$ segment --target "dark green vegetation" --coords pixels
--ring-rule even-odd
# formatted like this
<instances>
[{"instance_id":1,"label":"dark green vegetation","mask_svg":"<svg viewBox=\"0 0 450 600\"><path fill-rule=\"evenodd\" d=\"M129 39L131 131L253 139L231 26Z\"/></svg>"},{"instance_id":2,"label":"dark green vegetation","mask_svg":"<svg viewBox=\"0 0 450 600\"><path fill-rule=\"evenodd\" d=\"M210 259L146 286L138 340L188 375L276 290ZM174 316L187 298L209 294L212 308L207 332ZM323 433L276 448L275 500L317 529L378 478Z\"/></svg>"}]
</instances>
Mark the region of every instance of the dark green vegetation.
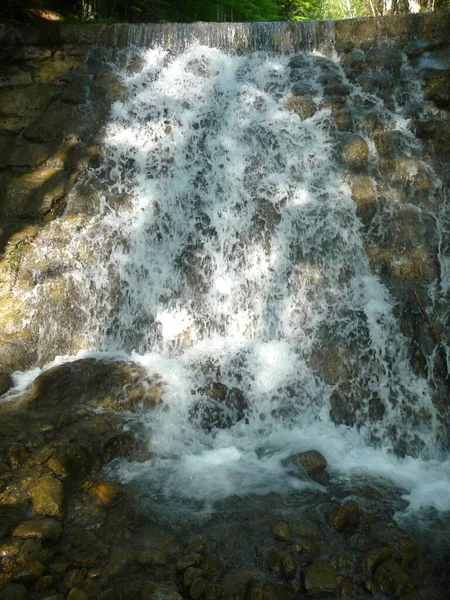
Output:
<instances>
[{"instance_id":1,"label":"dark green vegetation","mask_svg":"<svg viewBox=\"0 0 450 600\"><path fill-rule=\"evenodd\" d=\"M423 12L444 9L450 6L449 0L393 0L389 2L384 0L186 0L5 0L0 7L0 18L23 20L33 19L38 16L48 18L45 11L54 11L67 20L110 23L115 22L191 22L196 21L221 22L332 19L390 14L405 14L409 12Z\"/></svg>"}]
</instances>

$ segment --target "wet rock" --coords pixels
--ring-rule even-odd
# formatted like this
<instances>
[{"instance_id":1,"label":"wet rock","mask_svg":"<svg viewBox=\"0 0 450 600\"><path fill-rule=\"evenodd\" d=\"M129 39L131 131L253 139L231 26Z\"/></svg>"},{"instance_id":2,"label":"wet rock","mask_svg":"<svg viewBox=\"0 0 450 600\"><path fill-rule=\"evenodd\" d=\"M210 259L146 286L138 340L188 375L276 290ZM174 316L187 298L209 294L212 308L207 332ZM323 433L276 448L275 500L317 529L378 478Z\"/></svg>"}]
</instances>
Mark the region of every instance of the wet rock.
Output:
<instances>
[{"instance_id":1,"label":"wet rock","mask_svg":"<svg viewBox=\"0 0 450 600\"><path fill-rule=\"evenodd\" d=\"M33 509L37 515L44 515L60 517L62 516L64 494L63 485L59 480L54 477L48 476L39 480L32 490L31 495L32 495Z\"/></svg>"},{"instance_id":2,"label":"wet rock","mask_svg":"<svg viewBox=\"0 0 450 600\"><path fill-rule=\"evenodd\" d=\"M164 565L167 561L167 554L158 550L151 548L147 548L149 549L144 550L138 555L137 560L138 563L143 566Z\"/></svg>"},{"instance_id":3,"label":"wet rock","mask_svg":"<svg viewBox=\"0 0 450 600\"><path fill-rule=\"evenodd\" d=\"M366 72L359 77L357 81L358 84L364 92L374 94L386 100L390 98L394 89L394 79L389 75L377 71L375 72Z\"/></svg>"},{"instance_id":4,"label":"wet rock","mask_svg":"<svg viewBox=\"0 0 450 600\"><path fill-rule=\"evenodd\" d=\"M365 60L365 53L361 50L354 49L350 52L346 53L341 60L341 65L348 78L353 81L360 75L366 67Z\"/></svg>"},{"instance_id":5,"label":"wet rock","mask_svg":"<svg viewBox=\"0 0 450 600\"><path fill-rule=\"evenodd\" d=\"M384 48L372 48L367 51L366 56L366 63L369 68L375 70L381 69L390 72L399 73L402 63L402 55L400 51L395 48L386 47Z\"/></svg>"},{"instance_id":6,"label":"wet rock","mask_svg":"<svg viewBox=\"0 0 450 600\"><path fill-rule=\"evenodd\" d=\"M419 550L418 545L405 531L398 527L389 525L380 524L376 527L374 527L372 532L373 538L378 540L393 550L396 560L404 567L406 567L416 560L419 554Z\"/></svg>"},{"instance_id":7,"label":"wet rock","mask_svg":"<svg viewBox=\"0 0 450 600\"><path fill-rule=\"evenodd\" d=\"M144 581L141 587L141 596L142 600L182 600L182 596L177 592L173 589L167 586L162 585L148 581Z\"/></svg>"},{"instance_id":8,"label":"wet rock","mask_svg":"<svg viewBox=\"0 0 450 600\"><path fill-rule=\"evenodd\" d=\"M294 577L297 571L297 566L295 558L291 552L285 551L278 551L272 553L269 557L267 561L267 567L271 572L279 573L284 576L288 578Z\"/></svg>"},{"instance_id":9,"label":"wet rock","mask_svg":"<svg viewBox=\"0 0 450 600\"><path fill-rule=\"evenodd\" d=\"M370 222L376 212L376 192L373 178L366 175L356 174L348 174L347 181L349 182L353 199L357 206L357 213L359 218L364 222Z\"/></svg>"},{"instance_id":10,"label":"wet rock","mask_svg":"<svg viewBox=\"0 0 450 600\"><path fill-rule=\"evenodd\" d=\"M12 573L12 577L15 582L22 583L32 582L35 581L41 577L45 569L44 565L38 561L31 561L16 567Z\"/></svg>"},{"instance_id":11,"label":"wet rock","mask_svg":"<svg viewBox=\"0 0 450 600\"><path fill-rule=\"evenodd\" d=\"M290 539L291 535L291 529L289 523L285 522L286 521L281 521L274 527L273 532L272 532L275 539L282 541L286 541Z\"/></svg>"},{"instance_id":12,"label":"wet rock","mask_svg":"<svg viewBox=\"0 0 450 600\"><path fill-rule=\"evenodd\" d=\"M309 97L313 95L313 90L311 86L303 82L299 82L295 84L294 85L291 91L293 96L305 96Z\"/></svg>"},{"instance_id":13,"label":"wet rock","mask_svg":"<svg viewBox=\"0 0 450 600\"><path fill-rule=\"evenodd\" d=\"M4 460L8 466L12 469L16 469L23 465L27 461L29 454L24 444L16 443L12 443L4 446L3 451L3 456Z\"/></svg>"},{"instance_id":14,"label":"wet rock","mask_svg":"<svg viewBox=\"0 0 450 600\"><path fill-rule=\"evenodd\" d=\"M315 450L309 450L311 451L302 452L291 456L290 461L299 467L305 472L307 476L321 484L324 485L328 482L328 473L326 472L327 462L324 456L319 452Z\"/></svg>"},{"instance_id":15,"label":"wet rock","mask_svg":"<svg viewBox=\"0 0 450 600\"><path fill-rule=\"evenodd\" d=\"M428 68L422 72L424 84L423 85L423 91L424 99L433 101L438 106L446 107L450 105L450 69L442 69Z\"/></svg>"},{"instance_id":16,"label":"wet rock","mask_svg":"<svg viewBox=\"0 0 450 600\"><path fill-rule=\"evenodd\" d=\"M336 592L338 588L338 582L335 571L331 564L325 561L318 561L305 570L305 587L307 595L311 595Z\"/></svg>"},{"instance_id":17,"label":"wet rock","mask_svg":"<svg viewBox=\"0 0 450 600\"><path fill-rule=\"evenodd\" d=\"M109 438L103 445L103 456L105 463L107 463L117 458L128 457L134 448L135 440L131 434L125 433L119 433Z\"/></svg>"},{"instance_id":18,"label":"wet rock","mask_svg":"<svg viewBox=\"0 0 450 600\"><path fill-rule=\"evenodd\" d=\"M2 588L0 592L0 596L2 600L29 600L30 596L27 589L24 585L17 583L7 583L5 587Z\"/></svg>"},{"instance_id":19,"label":"wet rock","mask_svg":"<svg viewBox=\"0 0 450 600\"><path fill-rule=\"evenodd\" d=\"M366 571L371 572L382 563L388 561L393 557L393 550L387 547L383 547L367 552L364 556L361 562L362 567Z\"/></svg>"},{"instance_id":20,"label":"wet rock","mask_svg":"<svg viewBox=\"0 0 450 600\"><path fill-rule=\"evenodd\" d=\"M393 561L384 562L376 568L373 578L373 582L377 590L379 590L394 596L400 596L401 593L407 589L410 579L408 575L400 566L397 562Z\"/></svg>"},{"instance_id":21,"label":"wet rock","mask_svg":"<svg viewBox=\"0 0 450 600\"><path fill-rule=\"evenodd\" d=\"M333 526L336 531L341 532L357 527L359 521L360 515L360 511L358 503L354 502L349 502L336 508L333 513L332 518L332 522Z\"/></svg>"},{"instance_id":22,"label":"wet rock","mask_svg":"<svg viewBox=\"0 0 450 600\"><path fill-rule=\"evenodd\" d=\"M350 86L340 83L325 85L323 92L325 96L345 97L349 95L351 90Z\"/></svg>"},{"instance_id":23,"label":"wet rock","mask_svg":"<svg viewBox=\"0 0 450 600\"><path fill-rule=\"evenodd\" d=\"M304 96L293 96L286 101L286 106L287 110L296 113L303 121L314 116L316 112L316 105L312 99Z\"/></svg>"},{"instance_id":24,"label":"wet rock","mask_svg":"<svg viewBox=\"0 0 450 600\"><path fill-rule=\"evenodd\" d=\"M12 379L9 374L4 371L0 369L0 396L5 393L13 386L13 382Z\"/></svg>"},{"instance_id":25,"label":"wet rock","mask_svg":"<svg viewBox=\"0 0 450 600\"><path fill-rule=\"evenodd\" d=\"M199 566L202 571L208 580L213 581L223 576L224 572L224 568L221 561L217 558L213 556L206 556Z\"/></svg>"},{"instance_id":26,"label":"wet rock","mask_svg":"<svg viewBox=\"0 0 450 600\"><path fill-rule=\"evenodd\" d=\"M246 589L245 600L262 600L263 596L263 587L260 583L253 581L248 583Z\"/></svg>"},{"instance_id":27,"label":"wet rock","mask_svg":"<svg viewBox=\"0 0 450 600\"><path fill-rule=\"evenodd\" d=\"M203 555L199 553L192 553L181 557L176 564L176 569L179 571L185 571L188 567L195 566L199 565L203 559Z\"/></svg>"},{"instance_id":28,"label":"wet rock","mask_svg":"<svg viewBox=\"0 0 450 600\"><path fill-rule=\"evenodd\" d=\"M30 404L38 400L40 406L67 405L76 408L83 404L87 404L94 408L108 408L118 412L139 410L143 403L147 408L157 402L155 396L161 399L163 390L159 376L149 378L144 369L137 364L122 362L108 362L91 359L82 359L55 367L44 372L33 382L28 400Z\"/></svg>"},{"instance_id":29,"label":"wet rock","mask_svg":"<svg viewBox=\"0 0 450 600\"><path fill-rule=\"evenodd\" d=\"M0 544L0 557L13 557L17 555L20 551L23 543L16 541L11 541Z\"/></svg>"},{"instance_id":30,"label":"wet rock","mask_svg":"<svg viewBox=\"0 0 450 600\"><path fill-rule=\"evenodd\" d=\"M78 569L74 569L67 572L64 577L64 585L66 589L70 589L74 587L83 585L84 581L84 575L82 570Z\"/></svg>"},{"instance_id":31,"label":"wet rock","mask_svg":"<svg viewBox=\"0 0 450 600\"><path fill-rule=\"evenodd\" d=\"M337 131L342 132L354 132L355 126L353 115L350 109L346 108L339 108L339 109L332 111L332 117Z\"/></svg>"},{"instance_id":32,"label":"wet rock","mask_svg":"<svg viewBox=\"0 0 450 600\"><path fill-rule=\"evenodd\" d=\"M119 600L122 598L121 597L118 591L114 589L109 589L102 592L98 595L98 600Z\"/></svg>"},{"instance_id":33,"label":"wet rock","mask_svg":"<svg viewBox=\"0 0 450 600\"><path fill-rule=\"evenodd\" d=\"M29 538L33 538L45 540L58 540L62 535L62 528L60 523L54 519L49 517L45 518L40 518L27 521L19 524L15 529L12 536L28 539Z\"/></svg>"},{"instance_id":34,"label":"wet rock","mask_svg":"<svg viewBox=\"0 0 450 600\"><path fill-rule=\"evenodd\" d=\"M367 135L372 136L377 133L383 131L383 127L384 128L382 119L378 113L374 112L369 112L364 114L361 121L362 129Z\"/></svg>"},{"instance_id":35,"label":"wet rock","mask_svg":"<svg viewBox=\"0 0 450 600\"><path fill-rule=\"evenodd\" d=\"M73 587L69 592L67 596L67 600L89 600L89 597L87 593L81 589L76 587Z\"/></svg>"},{"instance_id":36,"label":"wet rock","mask_svg":"<svg viewBox=\"0 0 450 600\"><path fill-rule=\"evenodd\" d=\"M118 486L105 482L87 482L84 487L88 490L91 495L99 500L106 506L111 506L117 502L121 494L121 490Z\"/></svg>"},{"instance_id":37,"label":"wet rock","mask_svg":"<svg viewBox=\"0 0 450 600\"><path fill-rule=\"evenodd\" d=\"M35 585L35 589L39 591L45 591L50 589L56 586L56 580L54 576L50 575L44 575L38 579Z\"/></svg>"},{"instance_id":38,"label":"wet rock","mask_svg":"<svg viewBox=\"0 0 450 600\"><path fill-rule=\"evenodd\" d=\"M186 589L189 589L190 586L195 579L202 576L203 575L203 571L199 568L191 566L187 568L184 572L183 577L183 584Z\"/></svg>"},{"instance_id":39,"label":"wet rock","mask_svg":"<svg viewBox=\"0 0 450 600\"><path fill-rule=\"evenodd\" d=\"M336 142L335 148L337 157L344 166L354 171L359 171L366 168L369 155L369 149L366 141L360 136L356 134L346 133L338 133L334 134Z\"/></svg>"},{"instance_id":40,"label":"wet rock","mask_svg":"<svg viewBox=\"0 0 450 600\"><path fill-rule=\"evenodd\" d=\"M90 447L84 444L73 441L64 446L61 446L55 449L47 462L47 466L59 477L66 477L90 471L94 460L93 451Z\"/></svg>"},{"instance_id":41,"label":"wet rock","mask_svg":"<svg viewBox=\"0 0 450 600\"><path fill-rule=\"evenodd\" d=\"M198 600L204 596L205 591L207 584L207 580L201 577L197 577L191 584L189 589L189 593L190 597L194 600Z\"/></svg>"},{"instance_id":42,"label":"wet rock","mask_svg":"<svg viewBox=\"0 0 450 600\"><path fill-rule=\"evenodd\" d=\"M101 572L101 576L104 578L108 578L116 576L126 570L129 564L133 563L133 557L122 549L119 547L115 548Z\"/></svg>"}]
</instances>

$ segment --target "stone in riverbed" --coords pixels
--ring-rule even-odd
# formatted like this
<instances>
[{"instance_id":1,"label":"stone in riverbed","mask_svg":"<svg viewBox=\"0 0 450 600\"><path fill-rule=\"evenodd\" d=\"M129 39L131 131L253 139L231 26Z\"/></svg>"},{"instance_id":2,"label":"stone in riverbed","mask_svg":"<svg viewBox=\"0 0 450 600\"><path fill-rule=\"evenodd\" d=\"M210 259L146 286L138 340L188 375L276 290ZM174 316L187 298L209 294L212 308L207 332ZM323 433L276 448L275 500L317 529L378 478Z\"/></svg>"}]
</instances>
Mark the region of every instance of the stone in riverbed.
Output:
<instances>
[{"instance_id":1,"label":"stone in riverbed","mask_svg":"<svg viewBox=\"0 0 450 600\"><path fill-rule=\"evenodd\" d=\"M383 547L367 552L364 556L361 562L361 565L364 570L371 572L382 563L392 559L393 555L392 549L387 547Z\"/></svg>"},{"instance_id":2,"label":"stone in riverbed","mask_svg":"<svg viewBox=\"0 0 450 600\"><path fill-rule=\"evenodd\" d=\"M149 581L144 581L141 587L141 600L182 600L182 596L175 590L167 586L162 585Z\"/></svg>"},{"instance_id":3,"label":"stone in riverbed","mask_svg":"<svg viewBox=\"0 0 450 600\"><path fill-rule=\"evenodd\" d=\"M62 528L60 523L56 520L49 517L39 518L20 523L13 532L13 536L27 539L29 538L33 538L45 540L58 540L62 535Z\"/></svg>"},{"instance_id":4,"label":"stone in riverbed","mask_svg":"<svg viewBox=\"0 0 450 600\"><path fill-rule=\"evenodd\" d=\"M148 548L140 553L137 558L137 562L142 566L162 565L166 564L167 560L167 554L158 550L152 548Z\"/></svg>"},{"instance_id":5,"label":"stone in riverbed","mask_svg":"<svg viewBox=\"0 0 450 600\"><path fill-rule=\"evenodd\" d=\"M380 590L388 594L395 596L399 596L409 585L410 579L407 573L405 573L398 563L394 561L386 561L376 568L373 578L373 582L377 590Z\"/></svg>"},{"instance_id":6,"label":"stone in riverbed","mask_svg":"<svg viewBox=\"0 0 450 600\"><path fill-rule=\"evenodd\" d=\"M273 534L274 538L280 541L287 541L291 536L291 529L289 523L285 522L286 521L281 521L275 526L273 530Z\"/></svg>"},{"instance_id":7,"label":"stone in riverbed","mask_svg":"<svg viewBox=\"0 0 450 600\"><path fill-rule=\"evenodd\" d=\"M182 556L177 562L175 567L179 571L184 571L188 568L192 566L196 566L200 564L203 559L203 555L199 553L193 553Z\"/></svg>"},{"instance_id":8,"label":"stone in riverbed","mask_svg":"<svg viewBox=\"0 0 450 600\"><path fill-rule=\"evenodd\" d=\"M13 383L12 379L9 374L4 371L0 368L0 396L5 393L12 387Z\"/></svg>"},{"instance_id":9,"label":"stone in riverbed","mask_svg":"<svg viewBox=\"0 0 450 600\"><path fill-rule=\"evenodd\" d=\"M325 561L318 561L306 569L305 574L305 584L306 594L311 595L336 592L338 588L338 582L335 571L331 564Z\"/></svg>"},{"instance_id":10,"label":"stone in riverbed","mask_svg":"<svg viewBox=\"0 0 450 600\"><path fill-rule=\"evenodd\" d=\"M89 597L87 593L79 588L75 587L73 587L69 592L67 596L67 600L89 600Z\"/></svg>"},{"instance_id":11,"label":"stone in riverbed","mask_svg":"<svg viewBox=\"0 0 450 600\"><path fill-rule=\"evenodd\" d=\"M321 484L324 485L328 482L329 475L326 471L327 466L327 462L324 456L319 452L315 450L309 450L311 451L302 452L291 456L290 461L302 469L308 477Z\"/></svg>"},{"instance_id":12,"label":"stone in riverbed","mask_svg":"<svg viewBox=\"0 0 450 600\"><path fill-rule=\"evenodd\" d=\"M335 530L339 532L342 532L348 529L354 528L359 524L360 511L358 503L354 502L349 502L345 504L336 508L333 513L332 518L332 523Z\"/></svg>"},{"instance_id":13,"label":"stone in riverbed","mask_svg":"<svg viewBox=\"0 0 450 600\"><path fill-rule=\"evenodd\" d=\"M366 168L367 166L369 154L369 149L366 141L360 135L344 132L334 133L334 138L336 141L335 149L338 160L346 167L353 171L360 171Z\"/></svg>"},{"instance_id":14,"label":"stone in riverbed","mask_svg":"<svg viewBox=\"0 0 450 600\"><path fill-rule=\"evenodd\" d=\"M17 583L9 583L1 589L0 596L2 600L28 600L30 597L27 589L24 585Z\"/></svg>"},{"instance_id":15,"label":"stone in riverbed","mask_svg":"<svg viewBox=\"0 0 450 600\"><path fill-rule=\"evenodd\" d=\"M57 478L50 476L46 476L38 481L31 491L34 512L38 515L44 515L60 517L62 516L63 504L63 484Z\"/></svg>"},{"instance_id":16,"label":"stone in riverbed","mask_svg":"<svg viewBox=\"0 0 450 600\"><path fill-rule=\"evenodd\" d=\"M192 583L189 589L189 593L190 597L194 600L199 600L204 595L207 584L207 580L201 577L197 577Z\"/></svg>"},{"instance_id":17,"label":"stone in riverbed","mask_svg":"<svg viewBox=\"0 0 450 600\"><path fill-rule=\"evenodd\" d=\"M4 446L3 451L4 460L8 465L12 469L16 469L25 463L29 455L28 451L24 445L19 443L12 443Z\"/></svg>"},{"instance_id":18,"label":"stone in riverbed","mask_svg":"<svg viewBox=\"0 0 450 600\"><path fill-rule=\"evenodd\" d=\"M203 572L208 580L214 581L224 575L224 568L220 560L213 556L206 556L202 562L200 563L199 567Z\"/></svg>"},{"instance_id":19,"label":"stone in riverbed","mask_svg":"<svg viewBox=\"0 0 450 600\"><path fill-rule=\"evenodd\" d=\"M109 483L105 482L88 482L85 484L85 488L88 489L90 494L94 497L101 501L105 506L110 506L117 502L120 496L121 492L119 487Z\"/></svg>"},{"instance_id":20,"label":"stone in riverbed","mask_svg":"<svg viewBox=\"0 0 450 600\"><path fill-rule=\"evenodd\" d=\"M286 108L291 112L295 113L303 120L313 117L316 112L316 106L312 99L308 97L304 96L293 96L286 101Z\"/></svg>"},{"instance_id":21,"label":"stone in riverbed","mask_svg":"<svg viewBox=\"0 0 450 600\"><path fill-rule=\"evenodd\" d=\"M31 561L21 565L17 566L12 573L12 578L15 582L19 583L23 583L32 582L38 580L42 575L45 569L44 565L38 561Z\"/></svg>"}]
</instances>

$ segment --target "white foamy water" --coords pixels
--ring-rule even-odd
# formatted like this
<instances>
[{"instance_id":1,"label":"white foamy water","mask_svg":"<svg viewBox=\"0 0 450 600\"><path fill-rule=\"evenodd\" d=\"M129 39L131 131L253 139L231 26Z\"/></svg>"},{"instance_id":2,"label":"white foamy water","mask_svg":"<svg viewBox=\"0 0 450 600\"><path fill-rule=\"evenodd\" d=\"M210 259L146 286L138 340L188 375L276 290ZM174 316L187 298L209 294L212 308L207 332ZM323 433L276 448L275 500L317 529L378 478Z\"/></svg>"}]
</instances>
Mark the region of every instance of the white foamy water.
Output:
<instances>
[{"instance_id":1,"label":"white foamy water","mask_svg":"<svg viewBox=\"0 0 450 600\"><path fill-rule=\"evenodd\" d=\"M383 476L403 489L412 509L432 506L440 510L450 509L450 461L443 456L441 434L427 381L411 371L406 343L393 312L394 301L368 265L362 230L349 190L333 157L334 142L329 130L330 111L321 110L304 122L286 107L293 81L288 66L289 57L259 52L243 56L195 45L178 54L160 48L142 51L142 70L122 74L129 93L125 102L115 102L107 129L101 168L94 175L104 181L102 205L106 215L95 245L103 264L100 274L87 274L92 290L92 329L96 351L125 353L162 377L166 388L164 405L138 417L147 427L149 444L156 457L147 463L113 465L124 481L138 481L159 499L189 500L207 515L218 500L235 495L282 493L317 485L297 478L282 461L295 452L316 448L326 456L332 472L343 478L355 472ZM318 103L323 95L318 55L310 55L296 78L307 80ZM228 406L206 401L203 390L217 381L228 387ZM335 393L351 414L350 426L335 424L329 415ZM407 132L404 116L385 110L387 120ZM122 210L114 199L120 195L131 201ZM414 457L399 458L395 453L400 446ZM101 236L109 241L102 255ZM228 427L217 427L219 417Z\"/></svg>"}]
</instances>

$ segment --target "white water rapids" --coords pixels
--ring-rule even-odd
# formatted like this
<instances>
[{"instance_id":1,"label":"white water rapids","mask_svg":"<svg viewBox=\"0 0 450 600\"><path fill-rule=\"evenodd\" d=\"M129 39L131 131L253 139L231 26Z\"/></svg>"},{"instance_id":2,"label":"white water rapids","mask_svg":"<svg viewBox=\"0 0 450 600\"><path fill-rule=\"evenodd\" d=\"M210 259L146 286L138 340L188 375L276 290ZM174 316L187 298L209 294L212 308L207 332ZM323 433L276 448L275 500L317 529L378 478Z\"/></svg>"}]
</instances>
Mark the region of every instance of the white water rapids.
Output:
<instances>
[{"instance_id":1,"label":"white water rapids","mask_svg":"<svg viewBox=\"0 0 450 600\"><path fill-rule=\"evenodd\" d=\"M281 462L292 453L315 448L326 456L331 471L344 478L355 472L381 476L404 488L411 509L432 506L440 510L450 510L450 461L443 453L437 435L436 416L427 382L412 371L407 354L407 344L394 315L394 301L368 265L362 229L349 188L333 158L333 141L329 131L330 110L323 109L304 121L285 107L294 80L288 67L289 56L259 52L238 56L195 44L177 55L161 48L140 51L140 70L131 72L120 66L129 97L113 105L105 136L102 166L90 176L103 181L98 213L88 234L99 263L91 272L77 274L91 294L91 345L82 355L129 357L162 376L166 386L164 405L140 416L147 428L154 459L146 463L122 463L115 468L124 481L138 480L159 498L192 501L204 515L220 500L235 495L281 493L314 485L294 477ZM242 392L248 406L245 418L237 421L230 408L230 428L203 428L193 408L201 399L198 389L215 381ZM350 382L343 392L354 398L354 426L336 425L330 417L330 397L342 380ZM312 54L296 77L309 83L317 100L323 93L317 55ZM383 109L392 128L408 130L401 111ZM394 451L400 441L414 457L399 458ZM373 405L381 407L375 419L371 412ZM16 374L16 382L27 380L27 375ZM353 97L362 92L353 86Z\"/></svg>"}]
</instances>

